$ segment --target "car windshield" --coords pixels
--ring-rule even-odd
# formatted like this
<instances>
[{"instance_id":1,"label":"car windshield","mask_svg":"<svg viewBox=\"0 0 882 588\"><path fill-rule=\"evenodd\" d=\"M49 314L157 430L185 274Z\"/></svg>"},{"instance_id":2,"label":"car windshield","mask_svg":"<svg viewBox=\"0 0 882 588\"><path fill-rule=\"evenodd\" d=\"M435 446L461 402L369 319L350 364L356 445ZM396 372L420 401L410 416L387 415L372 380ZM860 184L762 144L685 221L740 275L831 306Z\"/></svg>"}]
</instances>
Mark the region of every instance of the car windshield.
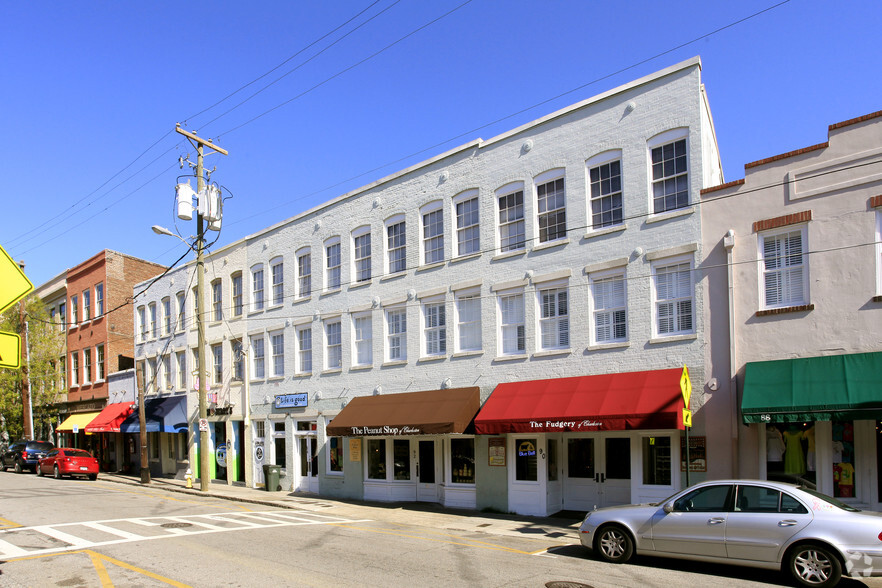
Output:
<instances>
[{"instance_id":1,"label":"car windshield","mask_svg":"<svg viewBox=\"0 0 882 588\"><path fill-rule=\"evenodd\" d=\"M87 451L79 449L74 449L72 450L66 450L65 452L67 456L74 457L91 457L91 454Z\"/></svg>"},{"instance_id":2,"label":"car windshield","mask_svg":"<svg viewBox=\"0 0 882 588\"><path fill-rule=\"evenodd\" d=\"M798 489L814 497L822 500L836 507L849 512L860 512L860 510L836 499L801 485Z\"/></svg>"}]
</instances>

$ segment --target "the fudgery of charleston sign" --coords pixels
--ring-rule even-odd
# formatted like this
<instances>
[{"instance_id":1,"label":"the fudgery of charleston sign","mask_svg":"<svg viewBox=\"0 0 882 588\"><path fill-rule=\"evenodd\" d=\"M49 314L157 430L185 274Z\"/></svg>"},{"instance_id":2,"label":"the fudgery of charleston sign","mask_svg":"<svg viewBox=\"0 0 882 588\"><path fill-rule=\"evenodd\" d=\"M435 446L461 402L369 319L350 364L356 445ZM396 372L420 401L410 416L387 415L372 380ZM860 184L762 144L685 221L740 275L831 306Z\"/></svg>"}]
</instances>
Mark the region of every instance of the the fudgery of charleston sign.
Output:
<instances>
[{"instance_id":1,"label":"the fudgery of charleston sign","mask_svg":"<svg viewBox=\"0 0 882 588\"><path fill-rule=\"evenodd\" d=\"M593 430L599 430L603 424L601 421L588 419L580 420L548 420L539 421L533 420L529 420L529 429L539 432L552 431L570 431Z\"/></svg>"}]
</instances>

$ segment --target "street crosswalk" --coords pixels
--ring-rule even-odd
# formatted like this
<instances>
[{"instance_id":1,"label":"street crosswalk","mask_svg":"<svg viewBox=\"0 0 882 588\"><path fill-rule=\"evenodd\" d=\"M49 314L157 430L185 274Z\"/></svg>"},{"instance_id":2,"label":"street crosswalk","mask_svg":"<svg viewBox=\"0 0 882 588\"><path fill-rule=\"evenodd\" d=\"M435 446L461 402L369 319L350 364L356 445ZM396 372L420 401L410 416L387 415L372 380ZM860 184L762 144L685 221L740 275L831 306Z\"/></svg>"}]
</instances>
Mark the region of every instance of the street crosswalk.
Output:
<instances>
[{"instance_id":1,"label":"street crosswalk","mask_svg":"<svg viewBox=\"0 0 882 588\"><path fill-rule=\"evenodd\" d=\"M18 527L0 531L0 559L7 560L131 542L260 528L366 522L367 519L357 520L298 510L281 510L277 511L234 512L193 515L139 517Z\"/></svg>"}]
</instances>

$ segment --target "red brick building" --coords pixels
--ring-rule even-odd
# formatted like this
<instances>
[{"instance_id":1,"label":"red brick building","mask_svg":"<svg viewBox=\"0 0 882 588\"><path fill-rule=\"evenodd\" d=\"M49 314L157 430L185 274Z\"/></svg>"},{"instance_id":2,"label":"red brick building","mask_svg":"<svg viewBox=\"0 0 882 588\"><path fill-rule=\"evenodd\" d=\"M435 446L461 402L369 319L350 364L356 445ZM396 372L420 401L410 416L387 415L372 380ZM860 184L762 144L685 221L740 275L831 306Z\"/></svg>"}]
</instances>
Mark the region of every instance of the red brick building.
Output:
<instances>
[{"instance_id":1,"label":"red brick building","mask_svg":"<svg viewBox=\"0 0 882 588\"><path fill-rule=\"evenodd\" d=\"M83 424L75 423L57 429L64 435L63 443L98 450L98 435L86 436L83 428L89 420L106 406L108 398L107 374L134 366L134 331L131 301L135 285L163 272L166 268L160 265L110 250L104 250L67 271L66 279L67 299L67 356L66 360L68 393L66 406L58 406L62 418L80 414Z\"/></svg>"}]
</instances>

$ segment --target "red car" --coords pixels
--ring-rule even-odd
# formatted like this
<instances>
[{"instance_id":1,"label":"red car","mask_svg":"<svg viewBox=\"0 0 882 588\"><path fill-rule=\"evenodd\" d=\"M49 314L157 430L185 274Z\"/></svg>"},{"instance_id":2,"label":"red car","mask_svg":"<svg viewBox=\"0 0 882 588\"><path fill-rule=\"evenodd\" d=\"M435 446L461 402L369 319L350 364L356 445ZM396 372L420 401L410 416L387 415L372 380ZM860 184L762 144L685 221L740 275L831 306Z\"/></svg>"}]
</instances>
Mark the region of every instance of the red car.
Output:
<instances>
[{"instance_id":1,"label":"red car","mask_svg":"<svg viewBox=\"0 0 882 588\"><path fill-rule=\"evenodd\" d=\"M64 475L77 476L87 476L91 480L97 479L99 468L98 460L89 452L83 449L67 448L54 448L48 452L46 456L40 459L37 466L37 475L42 476L50 473L58 480Z\"/></svg>"}]
</instances>

